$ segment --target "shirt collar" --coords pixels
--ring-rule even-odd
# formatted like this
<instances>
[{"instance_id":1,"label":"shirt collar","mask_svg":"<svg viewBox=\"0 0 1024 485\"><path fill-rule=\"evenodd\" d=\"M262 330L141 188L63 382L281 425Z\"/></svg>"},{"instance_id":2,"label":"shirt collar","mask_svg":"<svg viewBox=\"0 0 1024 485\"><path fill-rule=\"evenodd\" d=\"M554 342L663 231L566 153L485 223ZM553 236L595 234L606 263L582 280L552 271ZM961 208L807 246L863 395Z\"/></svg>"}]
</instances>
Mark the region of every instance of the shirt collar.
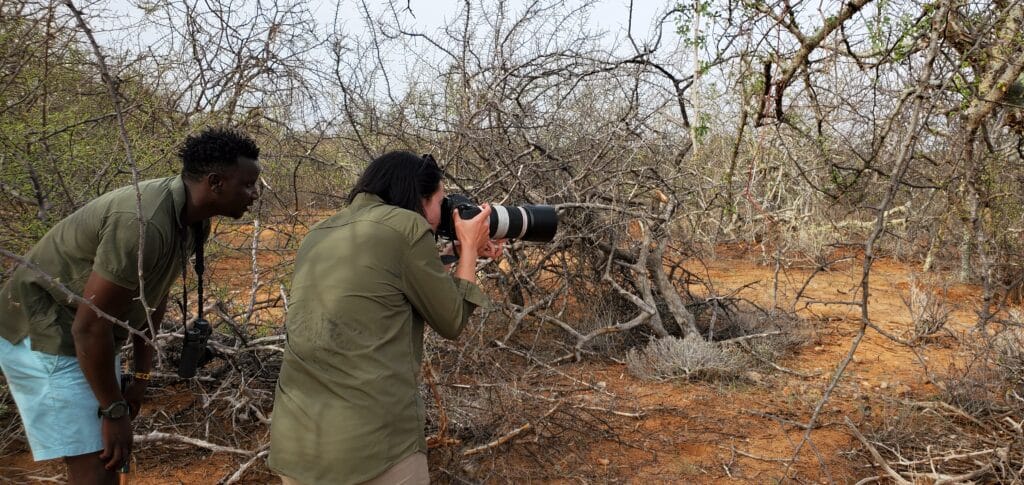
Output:
<instances>
[{"instance_id":1,"label":"shirt collar","mask_svg":"<svg viewBox=\"0 0 1024 485\"><path fill-rule=\"evenodd\" d=\"M363 192L356 195L349 207L354 210L360 210L367 207L375 205L384 204L383 199L373 193Z\"/></svg>"}]
</instances>

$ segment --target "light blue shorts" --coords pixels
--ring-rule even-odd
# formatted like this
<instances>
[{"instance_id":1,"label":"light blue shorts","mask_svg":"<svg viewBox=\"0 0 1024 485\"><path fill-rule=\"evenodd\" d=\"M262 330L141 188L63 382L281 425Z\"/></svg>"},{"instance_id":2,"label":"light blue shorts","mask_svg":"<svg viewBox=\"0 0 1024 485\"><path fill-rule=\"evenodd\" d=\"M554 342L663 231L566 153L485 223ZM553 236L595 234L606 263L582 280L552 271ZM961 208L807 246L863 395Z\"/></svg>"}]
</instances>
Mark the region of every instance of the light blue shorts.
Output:
<instances>
[{"instance_id":1,"label":"light blue shorts","mask_svg":"<svg viewBox=\"0 0 1024 485\"><path fill-rule=\"evenodd\" d=\"M103 449L100 419L97 412L99 405L75 357L49 354L31 350L29 338L27 337L15 345L0 337L0 368L6 378L7 385L19 411L34 459L38 461L92 453ZM120 380L119 356L114 366Z\"/></svg>"}]
</instances>

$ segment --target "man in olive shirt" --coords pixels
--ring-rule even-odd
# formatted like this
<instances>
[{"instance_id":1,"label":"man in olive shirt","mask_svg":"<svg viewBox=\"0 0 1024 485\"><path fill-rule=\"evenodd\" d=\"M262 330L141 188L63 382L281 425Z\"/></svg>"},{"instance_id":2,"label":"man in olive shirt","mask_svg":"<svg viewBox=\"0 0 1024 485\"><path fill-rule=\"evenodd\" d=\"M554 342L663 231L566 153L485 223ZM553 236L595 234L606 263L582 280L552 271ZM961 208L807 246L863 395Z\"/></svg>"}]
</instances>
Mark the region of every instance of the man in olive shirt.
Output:
<instances>
[{"instance_id":1,"label":"man in olive shirt","mask_svg":"<svg viewBox=\"0 0 1024 485\"><path fill-rule=\"evenodd\" d=\"M85 298L101 311L148 335L147 306L154 311L149 317L159 325L166 309L167 295L194 246L195 237L205 237L211 216L241 217L258 196L259 149L247 135L227 129L210 129L188 138L178 153L184 165L180 176L150 180L116 190L100 196L56 224L24 257L36 267L19 266L0 291L0 364L23 421L35 460L64 458L71 483L116 483L116 470L129 456L132 445L131 419L138 413L155 352L140 335L132 335L135 380L123 393L119 386L117 355L130 331L98 314L90 305L77 304L40 272ZM140 271L140 214L145 223ZM143 284L146 306L140 300L140 280ZM136 205L141 196L141 215Z\"/></svg>"}]
</instances>

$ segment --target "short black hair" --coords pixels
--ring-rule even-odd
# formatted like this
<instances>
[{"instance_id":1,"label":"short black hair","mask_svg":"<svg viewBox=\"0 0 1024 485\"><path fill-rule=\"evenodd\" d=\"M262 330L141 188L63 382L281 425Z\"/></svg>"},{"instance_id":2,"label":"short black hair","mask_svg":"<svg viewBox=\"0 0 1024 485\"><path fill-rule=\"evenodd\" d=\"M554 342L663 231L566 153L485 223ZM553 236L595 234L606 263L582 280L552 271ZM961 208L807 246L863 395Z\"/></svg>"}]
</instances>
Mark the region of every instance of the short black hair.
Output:
<instances>
[{"instance_id":1,"label":"short black hair","mask_svg":"<svg viewBox=\"0 0 1024 485\"><path fill-rule=\"evenodd\" d=\"M431 155L419 156L407 151L391 151L373 160L367 167L357 181L348 196L348 202L351 203L359 193L371 193L381 198L385 203L423 214L423 199L428 197L439 189L443 173Z\"/></svg>"},{"instance_id":2,"label":"short black hair","mask_svg":"<svg viewBox=\"0 0 1024 485\"><path fill-rule=\"evenodd\" d=\"M241 131L229 128L210 127L197 134L188 136L179 150L178 154L182 161L182 175L187 178L196 180L207 174L236 165L240 156L256 160L259 156L260 150L250 137Z\"/></svg>"}]
</instances>

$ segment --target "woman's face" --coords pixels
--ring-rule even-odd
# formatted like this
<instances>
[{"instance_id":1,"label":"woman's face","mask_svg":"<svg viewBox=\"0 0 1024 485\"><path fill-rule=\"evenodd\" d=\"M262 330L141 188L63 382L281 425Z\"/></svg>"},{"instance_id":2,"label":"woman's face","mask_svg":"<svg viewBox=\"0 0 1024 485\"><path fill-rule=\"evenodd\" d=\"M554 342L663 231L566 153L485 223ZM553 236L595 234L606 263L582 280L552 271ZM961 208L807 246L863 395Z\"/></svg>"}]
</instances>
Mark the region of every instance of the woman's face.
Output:
<instances>
[{"instance_id":1,"label":"woman's face","mask_svg":"<svg viewBox=\"0 0 1024 485\"><path fill-rule=\"evenodd\" d=\"M423 212L428 222L433 230L436 231L441 219L441 207L442 201L446 194L443 183L439 183L438 189L428 197L423 199Z\"/></svg>"}]
</instances>

